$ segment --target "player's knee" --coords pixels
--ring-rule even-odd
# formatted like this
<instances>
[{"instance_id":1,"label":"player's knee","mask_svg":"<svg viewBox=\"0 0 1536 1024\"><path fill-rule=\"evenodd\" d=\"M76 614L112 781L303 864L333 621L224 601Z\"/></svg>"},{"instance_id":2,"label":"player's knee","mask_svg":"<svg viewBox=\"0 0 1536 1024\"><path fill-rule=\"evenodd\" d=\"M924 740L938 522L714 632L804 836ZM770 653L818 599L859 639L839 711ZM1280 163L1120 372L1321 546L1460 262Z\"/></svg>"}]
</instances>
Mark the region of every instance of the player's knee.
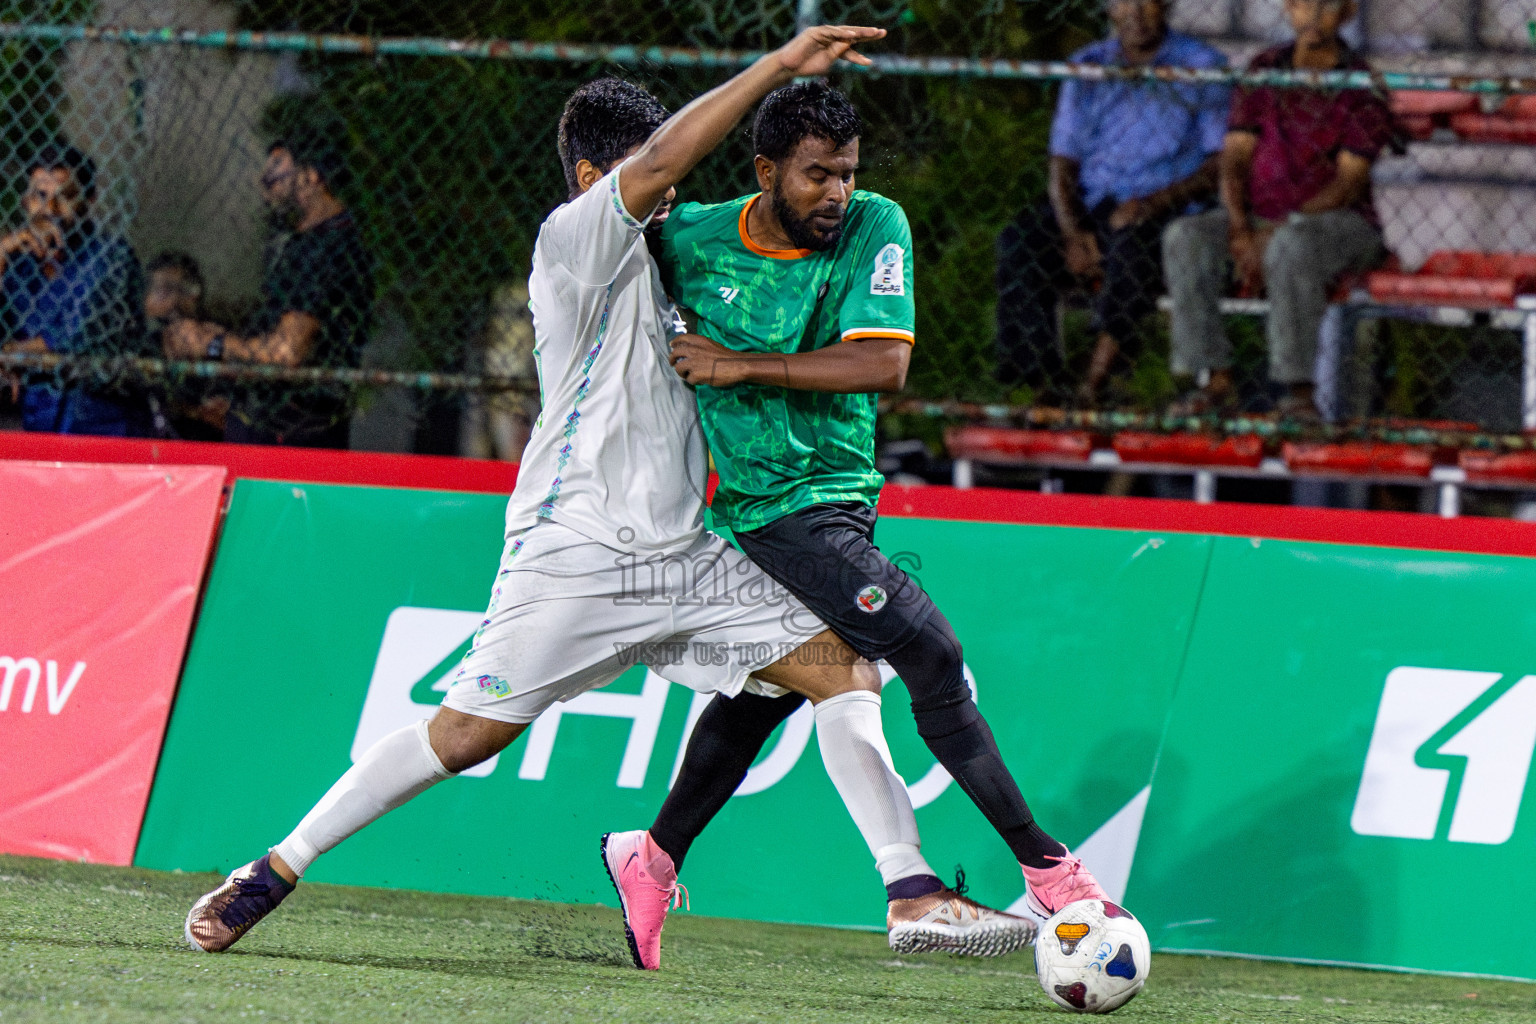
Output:
<instances>
[{"instance_id":1,"label":"player's knee","mask_svg":"<svg viewBox=\"0 0 1536 1024\"><path fill-rule=\"evenodd\" d=\"M498 754L526 728L526 724L506 723L463 714L448 708L441 708L429 723L428 736L433 751L446 771L456 774L475 766Z\"/></svg>"},{"instance_id":2,"label":"player's knee","mask_svg":"<svg viewBox=\"0 0 1536 1024\"><path fill-rule=\"evenodd\" d=\"M967 729L981 718L964 677L963 649L946 619L936 613L913 640L889 656L888 660L901 676L911 696L911 707L919 734L929 741L949 736Z\"/></svg>"},{"instance_id":3,"label":"player's knee","mask_svg":"<svg viewBox=\"0 0 1536 1024\"><path fill-rule=\"evenodd\" d=\"M936 613L913 639L887 657L889 662L901 677L911 695L914 711L954 705L970 698L970 689L964 678L963 648L946 619Z\"/></svg>"},{"instance_id":4,"label":"player's knee","mask_svg":"<svg viewBox=\"0 0 1536 1024\"><path fill-rule=\"evenodd\" d=\"M881 689L880 673L877 667L864 659L859 659L850 669L849 689L879 693Z\"/></svg>"}]
</instances>

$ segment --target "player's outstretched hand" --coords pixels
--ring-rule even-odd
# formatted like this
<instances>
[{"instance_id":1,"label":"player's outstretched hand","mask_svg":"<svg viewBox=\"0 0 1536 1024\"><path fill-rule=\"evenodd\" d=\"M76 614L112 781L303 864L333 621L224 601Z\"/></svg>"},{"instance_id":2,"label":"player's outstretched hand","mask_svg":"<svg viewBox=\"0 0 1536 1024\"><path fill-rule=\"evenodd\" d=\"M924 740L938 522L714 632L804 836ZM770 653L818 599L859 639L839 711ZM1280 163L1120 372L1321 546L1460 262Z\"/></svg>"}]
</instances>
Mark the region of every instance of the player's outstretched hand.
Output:
<instances>
[{"instance_id":1,"label":"player's outstretched hand","mask_svg":"<svg viewBox=\"0 0 1536 1024\"><path fill-rule=\"evenodd\" d=\"M886 34L886 29L858 26L816 26L803 31L778 51L777 56L784 69L796 76L813 76L825 74L841 59L867 67L871 60L854 49L857 44L882 39Z\"/></svg>"}]
</instances>

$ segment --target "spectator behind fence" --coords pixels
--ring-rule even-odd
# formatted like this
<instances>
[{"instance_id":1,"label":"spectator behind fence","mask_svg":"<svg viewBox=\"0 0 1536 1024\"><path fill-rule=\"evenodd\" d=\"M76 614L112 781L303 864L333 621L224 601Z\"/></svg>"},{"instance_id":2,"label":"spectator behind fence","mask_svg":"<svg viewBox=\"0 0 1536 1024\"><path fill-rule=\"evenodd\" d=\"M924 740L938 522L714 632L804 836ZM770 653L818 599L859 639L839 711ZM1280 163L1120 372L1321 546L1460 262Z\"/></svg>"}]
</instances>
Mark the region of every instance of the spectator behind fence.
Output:
<instances>
[{"instance_id":1,"label":"spectator behind fence","mask_svg":"<svg viewBox=\"0 0 1536 1024\"><path fill-rule=\"evenodd\" d=\"M1282 415L1315 418L1314 371L1319 331L1332 282L1344 272L1368 268L1384 256L1383 237L1372 203L1371 165L1393 136L1389 105L1372 91L1265 87L1238 90L1221 159L1220 208L1172 223L1164 237L1164 266L1172 304L1171 367L1176 376L1210 372L1209 382L1170 410L1179 415L1235 408L1237 396L1231 373L1231 350L1219 309L1234 267L1244 290L1253 294L1266 287L1270 305L1267 327L1270 379L1288 389L1278 407ZM1356 13L1353 0L1286 0L1286 10L1297 37L1293 43L1262 52L1253 59L1250 69L1369 70L1369 65L1343 42L1338 29Z\"/></svg>"},{"instance_id":2,"label":"spectator behind fence","mask_svg":"<svg viewBox=\"0 0 1536 1024\"><path fill-rule=\"evenodd\" d=\"M352 215L336 192L346 183L342 139L338 130L306 129L272 144L259 182L263 198L283 229L267 247L260 305L242 335L207 320L183 320L169 326L164 334L166 355L173 358L214 359L281 366L357 367L370 320L374 286L373 263ZM332 384L234 384L224 437L231 442L346 448L352 409L351 388Z\"/></svg>"},{"instance_id":3,"label":"spectator behind fence","mask_svg":"<svg viewBox=\"0 0 1536 1024\"><path fill-rule=\"evenodd\" d=\"M187 253L172 250L159 253L145 266L147 285L144 296L143 311L147 331L152 339L163 339L164 332L179 321L203 319L204 280L199 263ZM219 385L200 379L165 384L148 395L154 435L161 437L195 440L221 440L230 400L219 393Z\"/></svg>"},{"instance_id":4,"label":"spectator behind fence","mask_svg":"<svg viewBox=\"0 0 1536 1024\"><path fill-rule=\"evenodd\" d=\"M1215 189L1217 160L1227 123L1230 91L1226 86L1072 79L1063 84L1051 133L1048 199L1022 212L998 238L998 374L1004 384L1031 384L1045 401L1060 400L1064 380L1056 308L1062 292L1077 285L1097 285L1092 318L1096 347L1078 397L1091 401L1120 357L1135 355L1139 321L1152 311L1161 288L1159 241L1168 220L1209 200ZM1073 62L1117 66L1225 67L1224 55L1201 41L1169 30L1164 0L1108 0L1107 9L1115 34L1072 55Z\"/></svg>"},{"instance_id":5,"label":"spectator behind fence","mask_svg":"<svg viewBox=\"0 0 1536 1024\"><path fill-rule=\"evenodd\" d=\"M126 241L100 233L89 215L96 193L94 161L71 145L46 145L30 160L26 189L21 204L26 224L1 239L0 313L7 352L96 356L140 354L143 331L138 317L139 265ZM26 430L130 437L145 432L147 416L140 397L121 386L66 370L59 374L34 373L7 377L13 396L23 375L28 382L21 400L23 426Z\"/></svg>"},{"instance_id":6,"label":"spectator behind fence","mask_svg":"<svg viewBox=\"0 0 1536 1024\"><path fill-rule=\"evenodd\" d=\"M204 281L199 264L188 254L174 250L160 253L146 265L147 284L144 301L144 317L151 333L161 332L177 320L201 318Z\"/></svg>"}]
</instances>

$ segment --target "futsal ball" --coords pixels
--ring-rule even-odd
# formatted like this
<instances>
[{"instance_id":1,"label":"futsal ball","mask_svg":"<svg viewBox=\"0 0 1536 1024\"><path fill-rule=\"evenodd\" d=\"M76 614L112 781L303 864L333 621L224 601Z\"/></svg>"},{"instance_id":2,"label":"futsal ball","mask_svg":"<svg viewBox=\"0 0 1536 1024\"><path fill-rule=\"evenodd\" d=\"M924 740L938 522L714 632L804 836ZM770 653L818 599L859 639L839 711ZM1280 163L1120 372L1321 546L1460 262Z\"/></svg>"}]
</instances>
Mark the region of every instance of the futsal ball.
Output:
<instances>
[{"instance_id":1,"label":"futsal ball","mask_svg":"<svg viewBox=\"0 0 1536 1024\"><path fill-rule=\"evenodd\" d=\"M1144 928L1128 911L1108 901L1084 900L1069 904L1042 925L1035 947L1036 970L1042 989L1058 1005L1072 1012L1101 1014L1113 1011L1131 1000L1143 987L1150 967L1150 944Z\"/></svg>"}]
</instances>

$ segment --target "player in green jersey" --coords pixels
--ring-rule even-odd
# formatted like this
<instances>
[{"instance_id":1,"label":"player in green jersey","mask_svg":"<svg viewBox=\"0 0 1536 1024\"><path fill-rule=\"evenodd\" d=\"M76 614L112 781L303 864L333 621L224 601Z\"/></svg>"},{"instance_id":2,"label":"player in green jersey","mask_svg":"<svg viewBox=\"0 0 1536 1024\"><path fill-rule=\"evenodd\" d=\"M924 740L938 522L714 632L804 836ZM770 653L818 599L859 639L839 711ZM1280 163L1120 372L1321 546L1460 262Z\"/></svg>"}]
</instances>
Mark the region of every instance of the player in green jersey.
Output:
<instances>
[{"instance_id":1,"label":"player in green jersey","mask_svg":"<svg viewBox=\"0 0 1536 1024\"><path fill-rule=\"evenodd\" d=\"M768 354L768 358L713 361L714 378L695 392L721 483L712 506L715 519L737 532L754 530L817 503L849 501L873 505L884 481L873 464L877 392L900 389L914 335L910 229L900 206L885 197L851 188L856 151L849 149L812 173L834 183L846 204L832 232L842 240L828 247L815 235L763 233L773 250L753 240L751 224L774 217L772 192L711 206L685 203L662 233L661 266L673 298L690 312L702 336L681 339L674 344L674 361L686 380L695 361L710 358L711 341L735 352ZM785 362L780 355L800 355L801 362Z\"/></svg>"},{"instance_id":2,"label":"player in green jersey","mask_svg":"<svg viewBox=\"0 0 1536 1024\"><path fill-rule=\"evenodd\" d=\"M861 120L844 95L822 81L787 86L765 98L754 123L755 168L762 193L725 204L677 206L654 246L668 292L687 309L696 332L673 340L672 363L679 375L696 386L704 429L721 479L712 509L750 558L815 611L866 660L887 660L908 686L918 731L936 757L1004 838L1024 871L1029 907L1043 918L1077 899L1106 898L1090 872L1035 822L964 679L961 646L948 621L916 582L874 546L875 508L883 481L874 461L876 393L901 390L914 337L912 241L904 213L892 200L854 188ZM739 783L773 729L800 705L799 699L746 696L712 701L694 731L680 775L649 834L677 862ZM938 888L939 880L902 879L891 908Z\"/></svg>"}]
</instances>

